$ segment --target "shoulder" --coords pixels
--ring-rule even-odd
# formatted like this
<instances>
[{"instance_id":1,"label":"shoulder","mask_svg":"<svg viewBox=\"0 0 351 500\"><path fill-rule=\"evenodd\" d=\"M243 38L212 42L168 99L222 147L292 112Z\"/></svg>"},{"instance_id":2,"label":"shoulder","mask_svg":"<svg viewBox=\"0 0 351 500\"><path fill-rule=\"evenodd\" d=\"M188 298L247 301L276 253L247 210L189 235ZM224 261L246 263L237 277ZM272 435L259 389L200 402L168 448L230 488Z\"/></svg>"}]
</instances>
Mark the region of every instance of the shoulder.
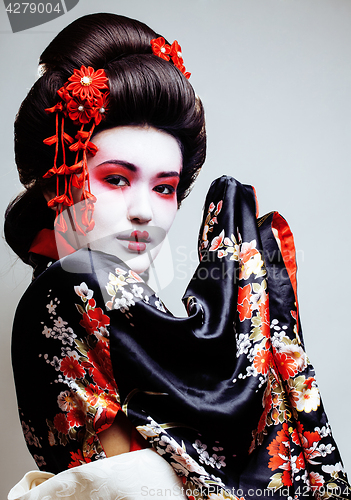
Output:
<instances>
[{"instance_id":1,"label":"shoulder","mask_svg":"<svg viewBox=\"0 0 351 500\"><path fill-rule=\"evenodd\" d=\"M63 332L69 328L73 331L79 333L82 328L82 318L87 324L87 310L99 306L99 311L104 312L106 302L110 299L106 294L106 287L110 270L114 270L116 263L115 257L105 254L82 249L54 263L36 278L30 285L21 299L16 311L13 328L13 353L19 349L23 352L23 348L33 349L34 345L39 345L48 336L52 337L54 332L59 330Z\"/></svg>"},{"instance_id":2,"label":"shoulder","mask_svg":"<svg viewBox=\"0 0 351 500\"><path fill-rule=\"evenodd\" d=\"M22 297L17 308L17 315L29 307L32 312L39 307L49 294L61 294L62 300L66 300L70 297L77 295L77 288L83 282L96 293L102 293L102 289L108 281L109 274L117 265L121 265L120 261L113 256L100 252L96 252L86 249L82 249L57 261L52 264L36 278L31 283Z\"/></svg>"}]
</instances>

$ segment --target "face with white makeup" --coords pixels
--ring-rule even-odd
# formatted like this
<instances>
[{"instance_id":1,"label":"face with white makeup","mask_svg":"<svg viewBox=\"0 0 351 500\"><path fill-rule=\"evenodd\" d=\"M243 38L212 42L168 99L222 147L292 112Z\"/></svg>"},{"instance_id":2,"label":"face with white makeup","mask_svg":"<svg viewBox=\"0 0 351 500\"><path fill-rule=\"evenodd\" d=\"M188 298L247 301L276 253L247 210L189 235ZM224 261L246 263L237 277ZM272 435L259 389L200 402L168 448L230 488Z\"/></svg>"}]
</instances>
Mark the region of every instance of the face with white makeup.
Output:
<instances>
[{"instance_id":1,"label":"face with white makeup","mask_svg":"<svg viewBox=\"0 0 351 500\"><path fill-rule=\"evenodd\" d=\"M94 212L95 227L83 239L79 238L82 246L114 255L126 262L131 269L139 273L145 271L156 257L173 222L178 208L176 191L182 166L182 154L178 141L172 136L160 130L147 126L121 126L99 132L91 139L98 149L96 156L88 158L88 166L91 191L97 199Z\"/></svg>"}]
</instances>

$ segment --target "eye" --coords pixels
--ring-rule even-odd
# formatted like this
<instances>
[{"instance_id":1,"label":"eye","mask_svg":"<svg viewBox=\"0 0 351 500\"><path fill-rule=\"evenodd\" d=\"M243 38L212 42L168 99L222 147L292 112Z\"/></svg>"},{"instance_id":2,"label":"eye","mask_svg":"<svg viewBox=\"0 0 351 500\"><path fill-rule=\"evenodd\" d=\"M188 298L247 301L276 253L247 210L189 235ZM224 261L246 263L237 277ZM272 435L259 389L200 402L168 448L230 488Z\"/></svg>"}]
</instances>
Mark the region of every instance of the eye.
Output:
<instances>
[{"instance_id":1,"label":"eye","mask_svg":"<svg viewBox=\"0 0 351 500\"><path fill-rule=\"evenodd\" d=\"M105 182L106 182L114 186L119 187L129 186L130 184L128 180L124 177L120 175L110 175L104 178Z\"/></svg>"},{"instance_id":2,"label":"eye","mask_svg":"<svg viewBox=\"0 0 351 500\"><path fill-rule=\"evenodd\" d=\"M161 194L167 195L171 195L174 194L175 190L176 189L172 186L167 184L164 184L156 186L152 189L157 192Z\"/></svg>"}]
</instances>

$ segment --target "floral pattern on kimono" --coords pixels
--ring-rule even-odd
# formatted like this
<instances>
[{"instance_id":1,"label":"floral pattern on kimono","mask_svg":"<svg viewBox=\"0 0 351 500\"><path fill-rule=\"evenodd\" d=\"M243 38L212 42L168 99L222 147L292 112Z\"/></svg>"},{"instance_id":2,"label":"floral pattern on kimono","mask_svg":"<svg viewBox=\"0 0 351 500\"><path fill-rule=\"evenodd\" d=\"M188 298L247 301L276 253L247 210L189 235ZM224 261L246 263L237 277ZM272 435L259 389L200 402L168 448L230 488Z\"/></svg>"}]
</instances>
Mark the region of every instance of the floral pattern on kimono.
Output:
<instances>
[{"instance_id":1,"label":"floral pattern on kimono","mask_svg":"<svg viewBox=\"0 0 351 500\"><path fill-rule=\"evenodd\" d=\"M324 411L313 368L304 350L296 292L296 266L293 239L286 221L275 212L257 220L254 190L228 177L222 177L212 184L205 203L204 217L199 236L199 265L183 298L188 312L188 318L174 318L144 281L115 257L83 249L53 265L35 280L19 306L14 327L14 363L19 403L25 418L31 451L39 455L38 466L59 470L104 456L99 444L98 432L110 425L117 411L122 408L143 437L167 460L182 479L189 499L247 499L263 495L277 498L351 498L346 475ZM44 320L43 303L51 321Z\"/></svg>"}]
</instances>

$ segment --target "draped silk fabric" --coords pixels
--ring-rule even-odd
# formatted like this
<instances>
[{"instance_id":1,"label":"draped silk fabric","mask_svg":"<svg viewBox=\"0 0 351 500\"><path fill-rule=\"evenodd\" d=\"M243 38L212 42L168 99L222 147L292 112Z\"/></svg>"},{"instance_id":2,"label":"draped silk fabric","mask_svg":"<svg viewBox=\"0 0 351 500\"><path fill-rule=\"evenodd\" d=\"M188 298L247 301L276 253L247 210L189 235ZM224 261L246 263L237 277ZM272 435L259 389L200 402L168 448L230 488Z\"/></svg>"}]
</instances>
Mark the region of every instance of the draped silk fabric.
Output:
<instances>
[{"instance_id":1,"label":"draped silk fabric","mask_svg":"<svg viewBox=\"0 0 351 500\"><path fill-rule=\"evenodd\" d=\"M95 351L98 344L91 344L93 336L107 343L102 327L109 330L109 352L113 374L102 389L119 404L140 433L173 468L182 479L189 498L236 499L256 498L264 495L273 498L351 498L348 482L323 407L312 367L304 351L296 292L296 266L293 239L286 221L275 212L257 220L254 189L228 177L221 177L212 184L206 199L199 239L200 262L183 298L189 318L176 318L167 310L146 283L115 257L98 252L81 250L54 264L36 279L18 309L14 329L13 356L19 404L27 420L35 421L34 412L54 413L54 407L27 400L23 380L27 363L39 364L28 337L23 351L23 322L34 294L55 287L57 311L64 302L67 321L71 328L71 351L57 354L56 372L62 372L56 380L46 384L47 399L56 402L64 383L75 397L88 387L84 370L96 380L93 369L88 364L87 345ZM59 448L79 439L79 430L61 426L61 433L46 413L50 433L57 436L48 447L40 439L46 469L57 472L60 467ZM112 423L117 407L112 416L98 409L91 420L90 439L85 432L82 460L103 458L88 451L95 434ZM68 312L72 288L91 303L92 311L77 307ZM66 355L80 363L81 372L65 372ZM77 339L79 324L89 333L87 343ZM46 350L46 363L54 367L54 352ZM54 335L47 329L41 341ZM79 323L73 316L80 313L84 317ZM67 466L62 453L61 470ZM38 419L33 427L44 428ZM76 427L89 427L80 420ZM102 312L94 312L98 305Z\"/></svg>"},{"instance_id":2,"label":"draped silk fabric","mask_svg":"<svg viewBox=\"0 0 351 500\"><path fill-rule=\"evenodd\" d=\"M73 500L140 500L157 496L167 497L171 500L186 500L182 482L174 473L170 465L159 456L154 450L147 449L128 453L101 460L66 470L56 475L49 474L41 471L32 471L26 474L22 480L11 490L8 496L8 500L54 500L58 499Z\"/></svg>"}]
</instances>

